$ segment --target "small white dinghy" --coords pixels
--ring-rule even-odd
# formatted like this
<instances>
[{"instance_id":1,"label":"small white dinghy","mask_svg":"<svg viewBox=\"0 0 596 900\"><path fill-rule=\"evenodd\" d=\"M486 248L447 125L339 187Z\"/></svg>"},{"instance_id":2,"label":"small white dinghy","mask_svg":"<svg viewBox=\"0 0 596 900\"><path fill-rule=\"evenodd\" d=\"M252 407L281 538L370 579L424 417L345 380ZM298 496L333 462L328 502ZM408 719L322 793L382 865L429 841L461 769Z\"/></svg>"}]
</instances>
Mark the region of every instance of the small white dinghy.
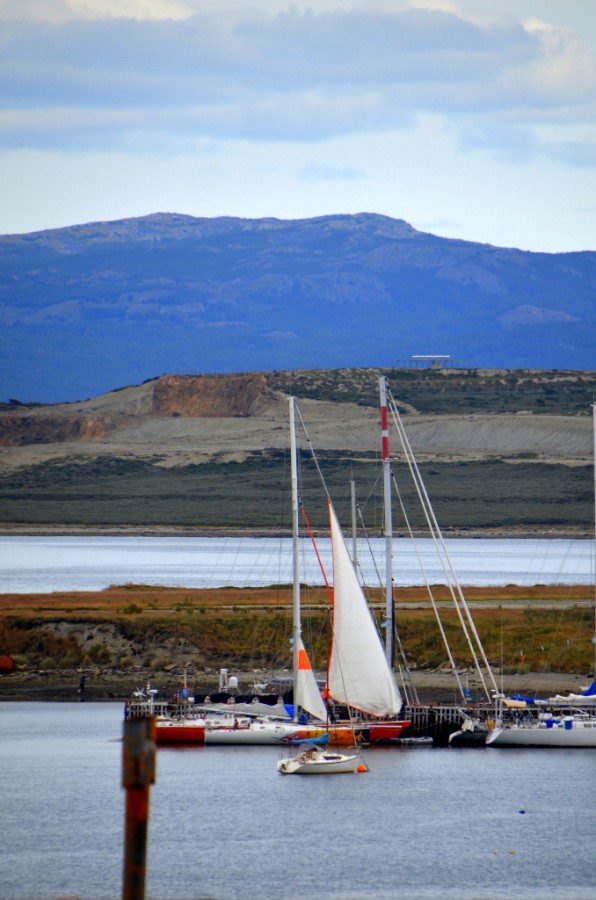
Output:
<instances>
[{"instance_id":1,"label":"small white dinghy","mask_svg":"<svg viewBox=\"0 0 596 900\"><path fill-rule=\"evenodd\" d=\"M277 765L278 772L285 775L292 774L323 774L367 772L367 768L359 754L349 755L330 750L310 746L302 749L294 756L280 760Z\"/></svg>"}]
</instances>

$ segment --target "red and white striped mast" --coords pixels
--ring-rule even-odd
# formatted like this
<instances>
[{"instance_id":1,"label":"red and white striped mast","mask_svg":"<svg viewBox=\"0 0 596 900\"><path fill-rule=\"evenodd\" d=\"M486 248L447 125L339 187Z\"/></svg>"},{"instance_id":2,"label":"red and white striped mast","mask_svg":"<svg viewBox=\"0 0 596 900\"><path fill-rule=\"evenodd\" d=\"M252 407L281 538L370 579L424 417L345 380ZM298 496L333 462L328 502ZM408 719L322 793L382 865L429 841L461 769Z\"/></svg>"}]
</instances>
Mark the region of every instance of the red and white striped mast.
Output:
<instances>
[{"instance_id":1,"label":"red and white striped mast","mask_svg":"<svg viewBox=\"0 0 596 900\"><path fill-rule=\"evenodd\" d=\"M392 537L391 470L390 462L387 405L387 389L385 376L379 376L379 382L382 454L384 502L385 562L386 630L385 639L387 663L393 668L394 656L394 609L393 586Z\"/></svg>"}]
</instances>

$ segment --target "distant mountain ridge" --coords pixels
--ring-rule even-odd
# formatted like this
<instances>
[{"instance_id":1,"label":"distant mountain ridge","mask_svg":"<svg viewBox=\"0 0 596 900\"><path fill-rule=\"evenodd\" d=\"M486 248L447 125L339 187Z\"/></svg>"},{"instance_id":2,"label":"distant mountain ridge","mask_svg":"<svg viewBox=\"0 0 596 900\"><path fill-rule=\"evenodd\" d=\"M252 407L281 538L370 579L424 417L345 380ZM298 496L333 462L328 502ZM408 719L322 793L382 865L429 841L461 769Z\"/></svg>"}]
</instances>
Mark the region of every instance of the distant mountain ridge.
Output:
<instances>
[{"instance_id":1,"label":"distant mountain ridge","mask_svg":"<svg viewBox=\"0 0 596 900\"><path fill-rule=\"evenodd\" d=\"M372 214L334 215L302 220L206 218L160 213L144 217L0 237L0 399L51 402L82 399L168 372L206 373L396 365L419 353L448 354L468 367L592 369L596 358L596 252L541 254L437 237L418 231L404 221Z\"/></svg>"}]
</instances>

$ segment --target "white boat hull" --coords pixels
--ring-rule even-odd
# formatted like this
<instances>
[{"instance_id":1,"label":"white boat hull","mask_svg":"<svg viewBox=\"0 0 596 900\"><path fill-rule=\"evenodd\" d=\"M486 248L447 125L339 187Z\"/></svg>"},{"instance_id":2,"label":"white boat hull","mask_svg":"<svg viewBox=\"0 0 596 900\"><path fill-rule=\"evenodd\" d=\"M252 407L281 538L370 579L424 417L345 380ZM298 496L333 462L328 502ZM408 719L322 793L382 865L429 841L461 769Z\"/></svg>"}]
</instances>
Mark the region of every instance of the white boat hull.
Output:
<instances>
[{"instance_id":1,"label":"white boat hull","mask_svg":"<svg viewBox=\"0 0 596 900\"><path fill-rule=\"evenodd\" d=\"M332 751L311 751L299 754L297 756L279 761L277 765L278 772L285 775L294 774L306 775L323 774L343 774L354 773L358 771L367 771L359 755L349 755L336 753Z\"/></svg>"},{"instance_id":2,"label":"white boat hull","mask_svg":"<svg viewBox=\"0 0 596 900\"><path fill-rule=\"evenodd\" d=\"M247 727L233 727L207 726L205 730L205 744L210 745L277 745L290 743L294 740L302 740L316 737L324 733L324 729L308 730L301 726L289 723L253 723Z\"/></svg>"},{"instance_id":3,"label":"white boat hull","mask_svg":"<svg viewBox=\"0 0 596 900\"><path fill-rule=\"evenodd\" d=\"M565 727L564 723L547 727L544 723L515 727L506 727L493 729L489 734L486 741L486 746L507 747L541 747L596 748L596 720L587 722L583 721L572 723L571 727Z\"/></svg>"}]
</instances>

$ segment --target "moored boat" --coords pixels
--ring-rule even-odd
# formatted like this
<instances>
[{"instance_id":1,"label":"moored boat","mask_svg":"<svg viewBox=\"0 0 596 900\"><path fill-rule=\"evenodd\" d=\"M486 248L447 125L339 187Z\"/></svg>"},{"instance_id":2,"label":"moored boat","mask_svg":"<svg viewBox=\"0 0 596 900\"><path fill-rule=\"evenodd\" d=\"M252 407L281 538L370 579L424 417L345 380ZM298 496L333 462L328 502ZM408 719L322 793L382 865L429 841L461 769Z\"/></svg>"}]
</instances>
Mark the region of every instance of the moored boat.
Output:
<instances>
[{"instance_id":1,"label":"moored boat","mask_svg":"<svg viewBox=\"0 0 596 900\"><path fill-rule=\"evenodd\" d=\"M327 749L319 749L315 747L307 747L298 752L295 756L277 761L277 769L280 774L287 775L292 774L305 775L328 774L345 774L368 771L366 766L359 754L345 754Z\"/></svg>"},{"instance_id":2,"label":"moored boat","mask_svg":"<svg viewBox=\"0 0 596 900\"><path fill-rule=\"evenodd\" d=\"M161 717L156 719L156 745L187 744L205 744L205 731L206 723L204 719L190 719L178 720Z\"/></svg>"},{"instance_id":3,"label":"moored boat","mask_svg":"<svg viewBox=\"0 0 596 900\"><path fill-rule=\"evenodd\" d=\"M464 720L461 729L450 734L448 740L449 746L458 747L484 747L489 733L489 726L487 721L462 713Z\"/></svg>"},{"instance_id":4,"label":"moored boat","mask_svg":"<svg viewBox=\"0 0 596 900\"><path fill-rule=\"evenodd\" d=\"M282 722L263 720L244 722L235 720L232 724L226 723L210 722L205 729L205 744L210 745L263 745L288 744L318 737L326 732L324 726L317 727L296 725L290 722Z\"/></svg>"},{"instance_id":5,"label":"moored boat","mask_svg":"<svg viewBox=\"0 0 596 900\"><path fill-rule=\"evenodd\" d=\"M512 723L503 724L502 709L498 714L498 727L492 729L486 741L487 746L506 747L596 748L596 716L593 711L596 695L596 680L590 686L585 688L580 695L573 694L566 696L558 695L545 702L549 704L550 709L530 718L521 715ZM594 483L594 498L596 511L596 404L592 404L593 421ZM595 598L593 643L595 655L593 676L596 673L596 595ZM593 544L595 562L596 560L596 532ZM502 703L504 699L502 695L497 698ZM570 702L576 708L569 708Z\"/></svg>"},{"instance_id":6,"label":"moored boat","mask_svg":"<svg viewBox=\"0 0 596 900\"><path fill-rule=\"evenodd\" d=\"M551 713L542 713L536 719L498 727L491 730L486 740L486 746L505 747L537 747L560 748L596 748L596 718L583 712L557 717Z\"/></svg>"}]
</instances>

